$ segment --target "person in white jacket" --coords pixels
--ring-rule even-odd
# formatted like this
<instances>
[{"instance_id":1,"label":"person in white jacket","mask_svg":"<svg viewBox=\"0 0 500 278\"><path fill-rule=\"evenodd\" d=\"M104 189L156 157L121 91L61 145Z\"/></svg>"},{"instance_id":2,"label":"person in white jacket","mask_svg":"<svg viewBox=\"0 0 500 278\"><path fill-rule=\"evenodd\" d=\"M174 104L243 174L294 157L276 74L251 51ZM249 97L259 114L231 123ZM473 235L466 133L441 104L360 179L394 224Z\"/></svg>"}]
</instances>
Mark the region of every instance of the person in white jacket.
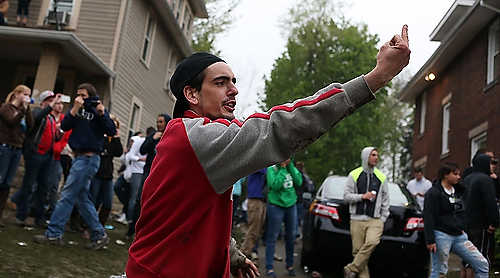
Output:
<instances>
[{"instance_id":1,"label":"person in white jacket","mask_svg":"<svg viewBox=\"0 0 500 278\"><path fill-rule=\"evenodd\" d=\"M144 167L146 159L146 155L140 155L140 148L143 143L145 138L141 136L134 136L131 138L132 144L129 151L125 156L126 169L124 172L124 178L130 185L130 195L127 212L126 214L127 222L132 223L133 211L137 195L138 189L141 184L143 172Z\"/></svg>"}]
</instances>

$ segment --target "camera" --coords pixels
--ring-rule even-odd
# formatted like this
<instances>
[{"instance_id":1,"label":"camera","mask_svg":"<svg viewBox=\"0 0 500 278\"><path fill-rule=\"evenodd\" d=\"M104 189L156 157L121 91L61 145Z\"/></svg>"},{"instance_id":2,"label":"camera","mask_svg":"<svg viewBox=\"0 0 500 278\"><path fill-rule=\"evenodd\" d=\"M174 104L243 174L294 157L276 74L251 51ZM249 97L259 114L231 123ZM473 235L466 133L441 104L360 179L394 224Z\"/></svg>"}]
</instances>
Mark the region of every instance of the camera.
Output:
<instances>
[{"instance_id":1,"label":"camera","mask_svg":"<svg viewBox=\"0 0 500 278\"><path fill-rule=\"evenodd\" d=\"M97 96L93 96L86 98L84 101L84 106L87 107L97 107L97 106L100 102L99 97Z\"/></svg>"}]
</instances>

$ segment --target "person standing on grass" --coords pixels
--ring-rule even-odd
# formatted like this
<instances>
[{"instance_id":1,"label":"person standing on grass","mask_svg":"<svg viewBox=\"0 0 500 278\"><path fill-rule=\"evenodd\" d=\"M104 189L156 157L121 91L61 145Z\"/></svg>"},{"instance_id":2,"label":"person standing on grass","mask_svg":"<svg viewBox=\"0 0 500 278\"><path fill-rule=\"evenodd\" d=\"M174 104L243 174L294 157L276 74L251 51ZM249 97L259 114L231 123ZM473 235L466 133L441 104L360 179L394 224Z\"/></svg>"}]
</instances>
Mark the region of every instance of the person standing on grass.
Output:
<instances>
[{"instance_id":1,"label":"person standing on grass","mask_svg":"<svg viewBox=\"0 0 500 278\"><path fill-rule=\"evenodd\" d=\"M26 85L18 85L7 97L4 103L0 104L0 227L5 227L3 220L3 211L7 202L11 185L16 173L22 153L23 146L27 131L33 126L33 119L29 105L31 100L31 91Z\"/></svg>"},{"instance_id":2,"label":"person standing on grass","mask_svg":"<svg viewBox=\"0 0 500 278\"><path fill-rule=\"evenodd\" d=\"M116 133L115 126L104 106L98 99L95 87L87 82L79 86L73 106L64 118L61 124L62 130L67 131L72 129L72 133L69 139L69 144L75 155L67 181L62 189L61 196L52 215L47 229L44 235L36 235L33 240L38 243L48 243L54 245L63 245L63 236L66 223L68 221L75 203L78 207L78 211L90 229L90 243L85 247L96 250L101 249L109 243L109 238L99 220L94 204L90 199L89 188L92 179L99 169L100 159L99 155L102 150L105 134L113 137Z\"/></svg>"},{"instance_id":3,"label":"person standing on grass","mask_svg":"<svg viewBox=\"0 0 500 278\"><path fill-rule=\"evenodd\" d=\"M190 277L194 278L217 277L229 278L230 273L239 277L254 277L259 274L254 264L235 248L235 242L231 240L232 186L237 180L265 167L281 162L313 142L342 119L366 103L374 99L374 92L384 86L408 64L410 55L406 24L402 30L402 35L395 35L391 41L384 44L377 55L377 64L373 70L344 84L333 83L307 98L272 108L269 112L253 114L243 122L235 120L234 113L238 91L235 85L236 78L230 67L220 58L207 53L196 53L181 61L170 80L170 89L177 99L174 109L173 117L157 147L157 154L143 189L141 211L136 227L136 237L130 248L126 270L127 276L143 278L150 277Z\"/></svg>"}]
</instances>

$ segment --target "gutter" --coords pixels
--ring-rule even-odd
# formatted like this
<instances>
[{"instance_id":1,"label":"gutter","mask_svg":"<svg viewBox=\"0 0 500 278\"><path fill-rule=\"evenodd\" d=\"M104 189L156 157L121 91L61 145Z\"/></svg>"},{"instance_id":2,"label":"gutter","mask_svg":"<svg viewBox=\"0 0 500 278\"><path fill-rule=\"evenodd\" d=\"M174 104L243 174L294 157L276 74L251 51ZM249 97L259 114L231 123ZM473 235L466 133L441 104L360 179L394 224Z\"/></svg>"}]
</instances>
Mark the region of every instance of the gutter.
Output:
<instances>
[{"instance_id":1,"label":"gutter","mask_svg":"<svg viewBox=\"0 0 500 278\"><path fill-rule=\"evenodd\" d=\"M494 11L498 13L500 13L500 9L497 8L492 6L491 5L484 2L484 0L480 0L480 6L481 6Z\"/></svg>"}]
</instances>

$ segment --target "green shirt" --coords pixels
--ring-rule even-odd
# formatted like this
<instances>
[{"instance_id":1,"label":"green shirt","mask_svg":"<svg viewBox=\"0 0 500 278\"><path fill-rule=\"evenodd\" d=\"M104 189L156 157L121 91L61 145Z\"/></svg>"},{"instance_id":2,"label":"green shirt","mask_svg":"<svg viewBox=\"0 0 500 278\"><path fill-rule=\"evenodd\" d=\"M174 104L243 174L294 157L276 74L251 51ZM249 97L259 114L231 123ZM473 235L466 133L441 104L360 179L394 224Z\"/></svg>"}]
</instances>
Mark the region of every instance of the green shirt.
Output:
<instances>
[{"instance_id":1,"label":"green shirt","mask_svg":"<svg viewBox=\"0 0 500 278\"><path fill-rule=\"evenodd\" d=\"M266 176L267 180L268 192L268 199L269 203L278 206L287 208L292 206L296 203L297 199L296 192L294 186L301 186L303 181L301 173L298 170L291 162L287 167L281 167L280 165L276 165L268 167Z\"/></svg>"}]
</instances>

